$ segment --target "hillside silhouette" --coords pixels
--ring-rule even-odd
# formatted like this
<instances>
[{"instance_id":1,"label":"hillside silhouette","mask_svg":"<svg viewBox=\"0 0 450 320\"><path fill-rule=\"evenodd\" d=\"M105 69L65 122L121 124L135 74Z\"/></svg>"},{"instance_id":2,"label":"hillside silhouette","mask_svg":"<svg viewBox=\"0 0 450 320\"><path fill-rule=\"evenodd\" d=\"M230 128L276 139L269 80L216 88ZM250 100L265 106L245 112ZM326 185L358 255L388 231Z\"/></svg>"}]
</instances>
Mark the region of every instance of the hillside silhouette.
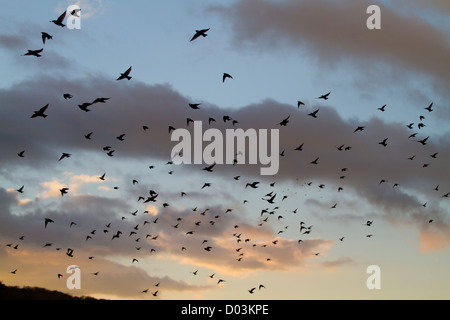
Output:
<instances>
[{"instance_id":1,"label":"hillside silhouette","mask_svg":"<svg viewBox=\"0 0 450 320\"><path fill-rule=\"evenodd\" d=\"M27 287L7 286L0 282L0 300L97 300L94 298L86 296L78 297L69 295L62 292L47 289L38 287Z\"/></svg>"}]
</instances>

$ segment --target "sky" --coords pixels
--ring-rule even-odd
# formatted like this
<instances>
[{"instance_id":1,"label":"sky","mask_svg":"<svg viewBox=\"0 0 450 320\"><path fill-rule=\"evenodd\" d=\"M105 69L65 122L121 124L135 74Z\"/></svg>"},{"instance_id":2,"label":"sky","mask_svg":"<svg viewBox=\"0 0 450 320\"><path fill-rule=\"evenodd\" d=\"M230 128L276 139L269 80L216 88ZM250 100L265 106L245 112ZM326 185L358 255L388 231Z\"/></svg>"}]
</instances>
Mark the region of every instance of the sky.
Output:
<instances>
[{"instance_id":1,"label":"sky","mask_svg":"<svg viewBox=\"0 0 450 320\"><path fill-rule=\"evenodd\" d=\"M99 298L164 300L179 299L450 299L450 231L450 105L450 26L448 1L333 1L329 0L139 1L88 0L78 1L0 1L0 282L15 286L37 286L78 296L87 295ZM170 164L174 146L169 128L194 130L188 119L202 122L203 130L216 129L225 134L226 129L279 129L279 171L274 175L260 175L261 163L216 164L211 172L202 169L210 164ZM52 24L71 4L81 7L80 30ZM373 3L380 7L381 29L368 30L366 9ZM66 269L73 264L81 269L81 289L68 289ZM381 289L367 288L368 266L379 265ZM78 107L99 98L109 98L89 106L89 113ZM206 36L190 41L198 29L209 29ZM42 49L41 57L23 56L28 50ZM131 80L115 80L131 66ZM47 104L46 117L30 117ZM53 36L43 44L41 31ZM223 82L224 72L233 76ZM317 98L330 92L327 100ZM225 115L237 122L223 121ZM188 104L200 104L196 111ZM276 194L272 204L266 201Z\"/></svg>"}]
</instances>

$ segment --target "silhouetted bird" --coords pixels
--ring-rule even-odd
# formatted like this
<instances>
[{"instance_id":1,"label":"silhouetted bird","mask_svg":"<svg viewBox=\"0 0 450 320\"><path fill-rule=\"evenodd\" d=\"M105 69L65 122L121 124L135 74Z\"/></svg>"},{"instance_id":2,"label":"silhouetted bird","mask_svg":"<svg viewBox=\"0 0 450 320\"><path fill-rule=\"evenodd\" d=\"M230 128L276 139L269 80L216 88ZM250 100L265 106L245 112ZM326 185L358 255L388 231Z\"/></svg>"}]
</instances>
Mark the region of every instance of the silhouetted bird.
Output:
<instances>
[{"instance_id":1,"label":"silhouetted bird","mask_svg":"<svg viewBox=\"0 0 450 320\"><path fill-rule=\"evenodd\" d=\"M233 78L230 74L226 73L223 73L223 81L224 83L227 78L233 79Z\"/></svg>"},{"instance_id":2,"label":"silhouetted bird","mask_svg":"<svg viewBox=\"0 0 450 320\"><path fill-rule=\"evenodd\" d=\"M54 221L53 220L49 218L45 218L44 222L45 226L45 229L47 227L48 223L53 223Z\"/></svg>"},{"instance_id":3,"label":"silhouetted bird","mask_svg":"<svg viewBox=\"0 0 450 320\"><path fill-rule=\"evenodd\" d=\"M115 80L121 80L127 78L125 79L130 80L133 78L130 76L129 75L132 69L132 66L130 66L124 73L120 73L122 74Z\"/></svg>"},{"instance_id":4,"label":"silhouetted bird","mask_svg":"<svg viewBox=\"0 0 450 320\"><path fill-rule=\"evenodd\" d=\"M317 118L317 114L319 111L319 109L318 109L313 112L308 114L308 116L310 116L314 118Z\"/></svg>"},{"instance_id":5,"label":"silhouetted bird","mask_svg":"<svg viewBox=\"0 0 450 320\"><path fill-rule=\"evenodd\" d=\"M206 32L207 32L211 29L209 28L206 29L196 30L196 32L193 36L190 41L194 41L196 39L201 36L204 37L208 36L207 35Z\"/></svg>"},{"instance_id":6,"label":"silhouetted bird","mask_svg":"<svg viewBox=\"0 0 450 320\"><path fill-rule=\"evenodd\" d=\"M316 99L322 99L327 100L329 95L332 93L330 91L329 93L322 95Z\"/></svg>"},{"instance_id":7,"label":"silhouetted bird","mask_svg":"<svg viewBox=\"0 0 450 320\"><path fill-rule=\"evenodd\" d=\"M289 122L290 114L288 117L284 119L279 123L277 124L281 126L286 126Z\"/></svg>"},{"instance_id":8,"label":"silhouetted bird","mask_svg":"<svg viewBox=\"0 0 450 320\"><path fill-rule=\"evenodd\" d=\"M83 111L88 112L90 111L91 110L87 108L91 105L93 104L91 103L84 103L80 105L77 106Z\"/></svg>"},{"instance_id":9,"label":"silhouetted bird","mask_svg":"<svg viewBox=\"0 0 450 320\"><path fill-rule=\"evenodd\" d=\"M52 39L52 36L45 32L41 32L43 44L45 44L46 40Z\"/></svg>"},{"instance_id":10,"label":"silhouetted bird","mask_svg":"<svg viewBox=\"0 0 450 320\"><path fill-rule=\"evenodd\" d=\"M65 27L65 25L63 23L64 20L66 15L66 11L63 12L65 13L63 13L55 20L49 21L52 22L56 25L61 27Z\"/></svg>"},{"instance_id":11,"label":"silhouetted bird","mask_svg":"<svg viewBox=\"0 0 450 320\"><path fill-rule=\"evenodd\" d=\"M49 105L48 103L47 105L46 105L37 111L34 111L34 114L30 117L32 118L41 117L45 118L48 116L45 113L45 112L47 109Z\"/></svg>"},{"instance_id":12,"label":"silhouetted bird","mask_svg":"<svg viewBox=\"0 0 450 320\"><path fill-rule=\"evenodd\" d=\"M28 50L28 52L23 55L25 56L30 56L41 57L40 53L43 51L43 48L36 50Z\"/></svg>"}]
</instances>

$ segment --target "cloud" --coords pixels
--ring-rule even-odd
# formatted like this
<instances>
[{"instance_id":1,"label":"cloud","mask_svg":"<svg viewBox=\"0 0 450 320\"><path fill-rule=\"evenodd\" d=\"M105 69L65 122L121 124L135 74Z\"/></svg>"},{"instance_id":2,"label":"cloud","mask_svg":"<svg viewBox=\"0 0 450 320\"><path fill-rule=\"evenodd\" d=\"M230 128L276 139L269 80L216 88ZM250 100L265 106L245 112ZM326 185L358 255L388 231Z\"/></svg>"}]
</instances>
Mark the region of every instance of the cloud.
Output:
<instances>
[{"instance_id":1,"label":"cloud","mask_svg":"<svg viewBox=\"0 0 450 320\"><path fill-rule=\"evenodd\" d=\"M123 161L130 159L158 159L164 162L170 160L171 151L175 144L168 133L168 127L194 129L185 122L188 117L203 121L204 130L213 127L223 131L234 126L221 120L225 114L237 120L239 128L276 128L280 130L280 152L285 149L285 156L280 158L280 170L276 177L276 181L311 182L315 185L324 184L327 191L336 190L341 187L347 192L357 194L374 206L388 213L389 218L415 219L419 214L405 214L404 212L419 212L425 198L436 205L435 214L442 218L439 223L446 223L445 211L437 205L445 201L441 196L450 188L448 171L444 169L445 161L450 155L449 132L431 134L426 128L411 130L406 127L410 120L397 118L394 122L383 115L364 121L356 119L343 119L331 105L317 103L299 110L292 106L268 100L231 110L205 103L194 114L188 105L191 101L167 85L148 85L137 82L124 85L101 77L83 81L73 81L44 77L39 80L29 80L0 93L3 104L0 135L5 142L1 147L1 160L13 168L16 164L46 168L61 156L53 150L69 151L73 156L58 163L60 167L69 162L85 167L84 154L95 155L113 163L118 156ZM211 177L232 177L239 175L257 178L264 181L273 178L259 176L260 165L217 165ZM185 174L198 169L197 178L209 179L203 174L201 165L184 165L167 168ZM76 106L102 96L111 98L104 104L91 105L92 112L85 113ZM32 112L49 102L48 119L29 119ZM436 104L434 112L427 114L427 118L439 117L442 107ZM102 149L109 144L115 150L114 157L108 157ZM62 92L70 91L75 97L67 102L62 97ZM285 128L276 124L289 115L291 120ZM26 158L17 159L15 151L26 149ZM189 193L191 197L204 195L199 188ZM311 111L319 109L317 120L307 116ZM170 199L182 190L167 191L166 196ZM213 126L206 125L210 116L217 120ZM120 141L115 137L125 132L125 141ZM89 132L94 132L90 141L83 137ZM84 181L66 181L75 185L83 185ZM387 138L388 144L385 148L378 143ZM358 126L366 127L362 132L354 132ZM442 195L432 189L439 184ZM304 144L303 151L294 151L300 144ZM418 142L429 136L425 146ZM89 175L90 182L97 181L95 176ZM309 164L318 157L318 165ZM340 145L350 149L338 151ZM150 130L143 130L142 125L147 125ZM414 132L418 134L414 137L407 138ZM22 130L25 121L28 129ZM64 131L64 135L53 134ZM17 105L25 106L18 110ZM430 156L437 153L436 159ZM414 160L407 159L415 155ZM143 185L136 186L145 189Z\"/></svg>"},{"instance_id":2,"label":"cloud","mask_svg":"<svg viewBox=\"0 0 450 320\"><path fill-rule=\"evenodd\" d=\"M70 193L74 195L78 195L79 190L86 187L87 184L98 183L102 182L98 176L90 176L85 174L81 174L77 175L72 172L64 172L63 174L64 178L60 179L55 177L50 181L44 181L39 184L46 189L48 189L40 193L36 197L45 199L50 198L58 198L62 196L60 190L64 188L68 188ZM98 186L99 190L103 190L107 191L112 190L106 186Z\"/></svg>"},{"instance_id":3,"label":"cloud","mask_svg":"<svg viewBox=\"0 0 450 320\"><path fill-rule=\"evenodd\" d=\"M434 78L447 87L450 82L448 71L449 67L450 44L448 37L444 32L417 16L405 16L386 6L380 5L382 14L381 30L371 31L366 28L366 8L373 3L368 1L342 1L338 3L326 0L314 1L285 1L279 2L250 0L252 1L238 1L229 6L211 5L207 11L221 15L232 27L234 48L243 48L253 45L257 48L273 51L286 46L306 52L308 57L315 57L320 65L329 67L349 59L363 68L373 68L378 66L380 62L386 63L390 68L411 70ZM443 3L436 1L437 6Z\"/></svg>"}]
</instances>

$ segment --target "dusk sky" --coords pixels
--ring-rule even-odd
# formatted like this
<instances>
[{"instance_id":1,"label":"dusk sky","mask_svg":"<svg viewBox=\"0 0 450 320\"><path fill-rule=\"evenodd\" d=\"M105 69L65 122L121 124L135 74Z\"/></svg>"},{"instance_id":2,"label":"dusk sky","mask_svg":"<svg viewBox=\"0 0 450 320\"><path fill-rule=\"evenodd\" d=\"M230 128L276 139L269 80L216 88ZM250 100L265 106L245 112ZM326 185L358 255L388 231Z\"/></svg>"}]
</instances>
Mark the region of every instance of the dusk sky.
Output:
<instances>
[{"instance_id":1,"label":"dusk sky","mask_svg":"<svg viewBox=\"0 0 450 320\"><path fill-rule=\"evenodd\" d=\"M123 1L107 0L59 1L0 1L0 282L13 286L36 286L80 296L113 299L450 299L450 91L450 2L446 0L351 1L263 0ZM174 145L168 128L194 130L189 120L202 122L203 129L253 129L279 129L279 171L274 175L260 175L261 163L216 164L210 173L204 169L208 164L170 164ZM80 30L57 26L54 21L72 4L80 7ZM373 3L381 8L381 29L368 30L366 9ZM67 289L67 266L78 265L81 271L81 289ZM373 264L381 268L381 289L368 289L366 269ZM131 66L130 79L115 80ZM23 55L29 50L41 50L40 57ZM48 104L43 117L30 117ZM197 29L208 32L192 41ZM53 36L43 43L41 31ZM224 72L233 77L223 80ZM200 104L195 110L188 104Z\"/></svg>"}]
</instances>

